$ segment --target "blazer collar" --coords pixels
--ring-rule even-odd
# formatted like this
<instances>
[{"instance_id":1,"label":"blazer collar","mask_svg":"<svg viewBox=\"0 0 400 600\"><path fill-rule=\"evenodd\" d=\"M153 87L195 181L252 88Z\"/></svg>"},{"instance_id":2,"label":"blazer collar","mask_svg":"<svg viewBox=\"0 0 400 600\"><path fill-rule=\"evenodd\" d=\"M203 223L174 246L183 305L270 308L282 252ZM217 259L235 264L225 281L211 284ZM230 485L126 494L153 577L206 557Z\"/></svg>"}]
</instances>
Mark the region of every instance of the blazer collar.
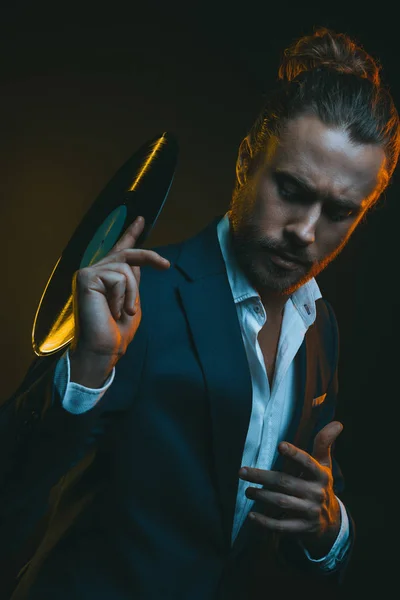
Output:
<instances>
[{"instance_id":1,"label":"blazer collar","mask_svg":"<svg viewBox=\"0 0 400 600\"><path fill-rule=\"evenodd\" d=\"M217 235L217 224L224 215L219 215L212 220L203 230L183 243L175 265L185 276L187 280L194 281L206 277L219 274L226 274L226 270Z\"/></svg>"}]
</instances>

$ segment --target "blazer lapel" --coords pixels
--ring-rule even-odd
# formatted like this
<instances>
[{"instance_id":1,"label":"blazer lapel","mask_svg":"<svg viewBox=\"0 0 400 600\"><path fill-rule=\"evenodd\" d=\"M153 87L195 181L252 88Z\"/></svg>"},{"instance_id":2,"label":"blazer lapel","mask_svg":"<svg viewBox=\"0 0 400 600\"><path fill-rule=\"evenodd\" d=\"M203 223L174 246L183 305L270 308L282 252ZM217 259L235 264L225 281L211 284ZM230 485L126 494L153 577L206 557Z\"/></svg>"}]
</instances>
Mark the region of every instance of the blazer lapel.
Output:
<instances>
[{"instance_id":1,"label":"blazer lapel","mask_svg":"<svg viewBox=\"0 0 400 600\"><path fill-rule=\"evenodd\" d=\"M314 329L312 326L307 333L303 342L298 351L295 364L297 385L296 400L294 412L286 437L289 442L303 449L307 446L309 430L313 422L311 416L313 395L315 388L315 381L316 351L314 345L313 333ZM279 455L273 468L276 470L283 470L289 473L296 474L298 470L296 468L293 461L285 460Z\"/></svg>"},{"instance_id":2,"label":"blazer lapel","mask_svg":"<svg viewBox=\"0 0 400 600\"><path fill-rule=\"evenodd\" d=\"M241 465L242 456L250 418L252 402L252 389L250 373L235 306L217 236L216 227L219 217L203 232L186 243L176 266L185 272L187 280L179 286L179 293L203 373L210 404L210 412L212 424L212 442L217 490L219 495L226 544L230 545L238 482L238 471Z\"/></svg>"},{"instance_id":3,"label":"blazer lapel","mask_svg":"<svg viewBox=\"0 0 400 600\"><path fill-rule=\"evenodd\" d=\"M316 384L316 364L317 354L314 342L314 334L315 328L312 326L306 335L301 350L297 367L298 371L299 389L299 401L297 405L294 419L289 433L290 437L293 441L292 443L302 449L306 448L308 444L308 439L310 432L310 427L314 422L312 418L312 405Z\"/></svg>"}]
</instances>

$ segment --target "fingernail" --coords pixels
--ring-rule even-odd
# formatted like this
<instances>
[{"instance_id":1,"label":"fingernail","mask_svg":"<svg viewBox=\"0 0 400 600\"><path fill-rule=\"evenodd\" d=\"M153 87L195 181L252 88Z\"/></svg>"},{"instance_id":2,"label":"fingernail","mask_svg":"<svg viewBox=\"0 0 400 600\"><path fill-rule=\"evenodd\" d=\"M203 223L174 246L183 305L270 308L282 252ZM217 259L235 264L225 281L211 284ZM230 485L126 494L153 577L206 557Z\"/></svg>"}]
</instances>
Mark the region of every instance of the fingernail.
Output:
<instances>
[{"instance_id":1,"label":"fingernail","mask_svg":"<svg viewBox=\"0 0 400 600\"><path fill-rule=\"evenodd\" d=\"M239 472L239 475L245 477L248 475L248 472L246 468L242 467Z\"/></svg>"}]
</instances>

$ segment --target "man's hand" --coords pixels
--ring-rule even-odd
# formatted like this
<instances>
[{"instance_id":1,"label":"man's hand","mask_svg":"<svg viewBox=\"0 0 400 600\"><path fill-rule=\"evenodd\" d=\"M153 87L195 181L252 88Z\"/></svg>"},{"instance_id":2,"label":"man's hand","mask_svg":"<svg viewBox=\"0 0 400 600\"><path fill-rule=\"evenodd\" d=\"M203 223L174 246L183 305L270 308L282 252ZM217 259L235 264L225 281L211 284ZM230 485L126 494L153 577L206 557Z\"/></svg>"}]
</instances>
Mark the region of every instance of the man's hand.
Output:
<instances>
[{"instance_id":1,"label":"man's hand","mask_svg":"<svg viewBox=\"0 0 400 600\"><path fill-rule=\"evenodd\" d=\"M333 489L331 446L343 429L342 423L335 420L324 427L315 437L312 456L288 442L281 442L278 447L280 453L300 468L301 475L297 477L288 473L244 467L239 472L240 478L253 483L261 484L264 488L247 487L246 496L264 505L264 514L254 512L249 514L249 518L258 526L269 530L296 536L303 544L313 558L321 558L329 552L339 532L341 522L340 507ZM281 514L277 515L277 508Z\"/></svg>"},{"instance_id":2,"label":"man's hand","mask_svg":"<svg viewBox=\"0 0 400 600\"><path fill-rule=\"evenodd\" d=\"M141 307L139 289L142 266L150 266L161 271L170 268L170 262L154 251L134 247L144 228L144 217L138 217L126 230L120 239L104 258L75 272L72 283L75 332L70 351L71 381L93 388L101 387L120 358L124 355L138 328L141 320Z\"/></svg>"}]
</instances>

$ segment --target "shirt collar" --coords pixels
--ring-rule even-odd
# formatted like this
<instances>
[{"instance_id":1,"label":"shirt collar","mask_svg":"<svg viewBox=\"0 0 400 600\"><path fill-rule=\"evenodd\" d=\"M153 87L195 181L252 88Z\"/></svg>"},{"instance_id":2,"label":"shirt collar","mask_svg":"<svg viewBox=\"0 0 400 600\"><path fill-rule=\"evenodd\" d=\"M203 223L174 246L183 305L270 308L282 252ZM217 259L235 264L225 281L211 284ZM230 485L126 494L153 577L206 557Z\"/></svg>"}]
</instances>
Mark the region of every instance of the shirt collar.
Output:
<instances>
[{"instance_id":1,"label":"shirt collar","mask_svg":"<svg viewBox=\"0 0 400 600\"><path fill-rule=\"evenodd\" d=\"M217 226L217 234L223 257L226 266L227 274L235 305L250 298L260 298L258 293L250 283L245 275L238 265L233 251L230 233L229 213L227 212L219 222ZM303 320L307 328L315 321L316 315L316 308L315 303L317 299L323 297L316 280L312 278L295 291L287 301L291 300L294 306Z\"/></svg>"}]
</instances>

